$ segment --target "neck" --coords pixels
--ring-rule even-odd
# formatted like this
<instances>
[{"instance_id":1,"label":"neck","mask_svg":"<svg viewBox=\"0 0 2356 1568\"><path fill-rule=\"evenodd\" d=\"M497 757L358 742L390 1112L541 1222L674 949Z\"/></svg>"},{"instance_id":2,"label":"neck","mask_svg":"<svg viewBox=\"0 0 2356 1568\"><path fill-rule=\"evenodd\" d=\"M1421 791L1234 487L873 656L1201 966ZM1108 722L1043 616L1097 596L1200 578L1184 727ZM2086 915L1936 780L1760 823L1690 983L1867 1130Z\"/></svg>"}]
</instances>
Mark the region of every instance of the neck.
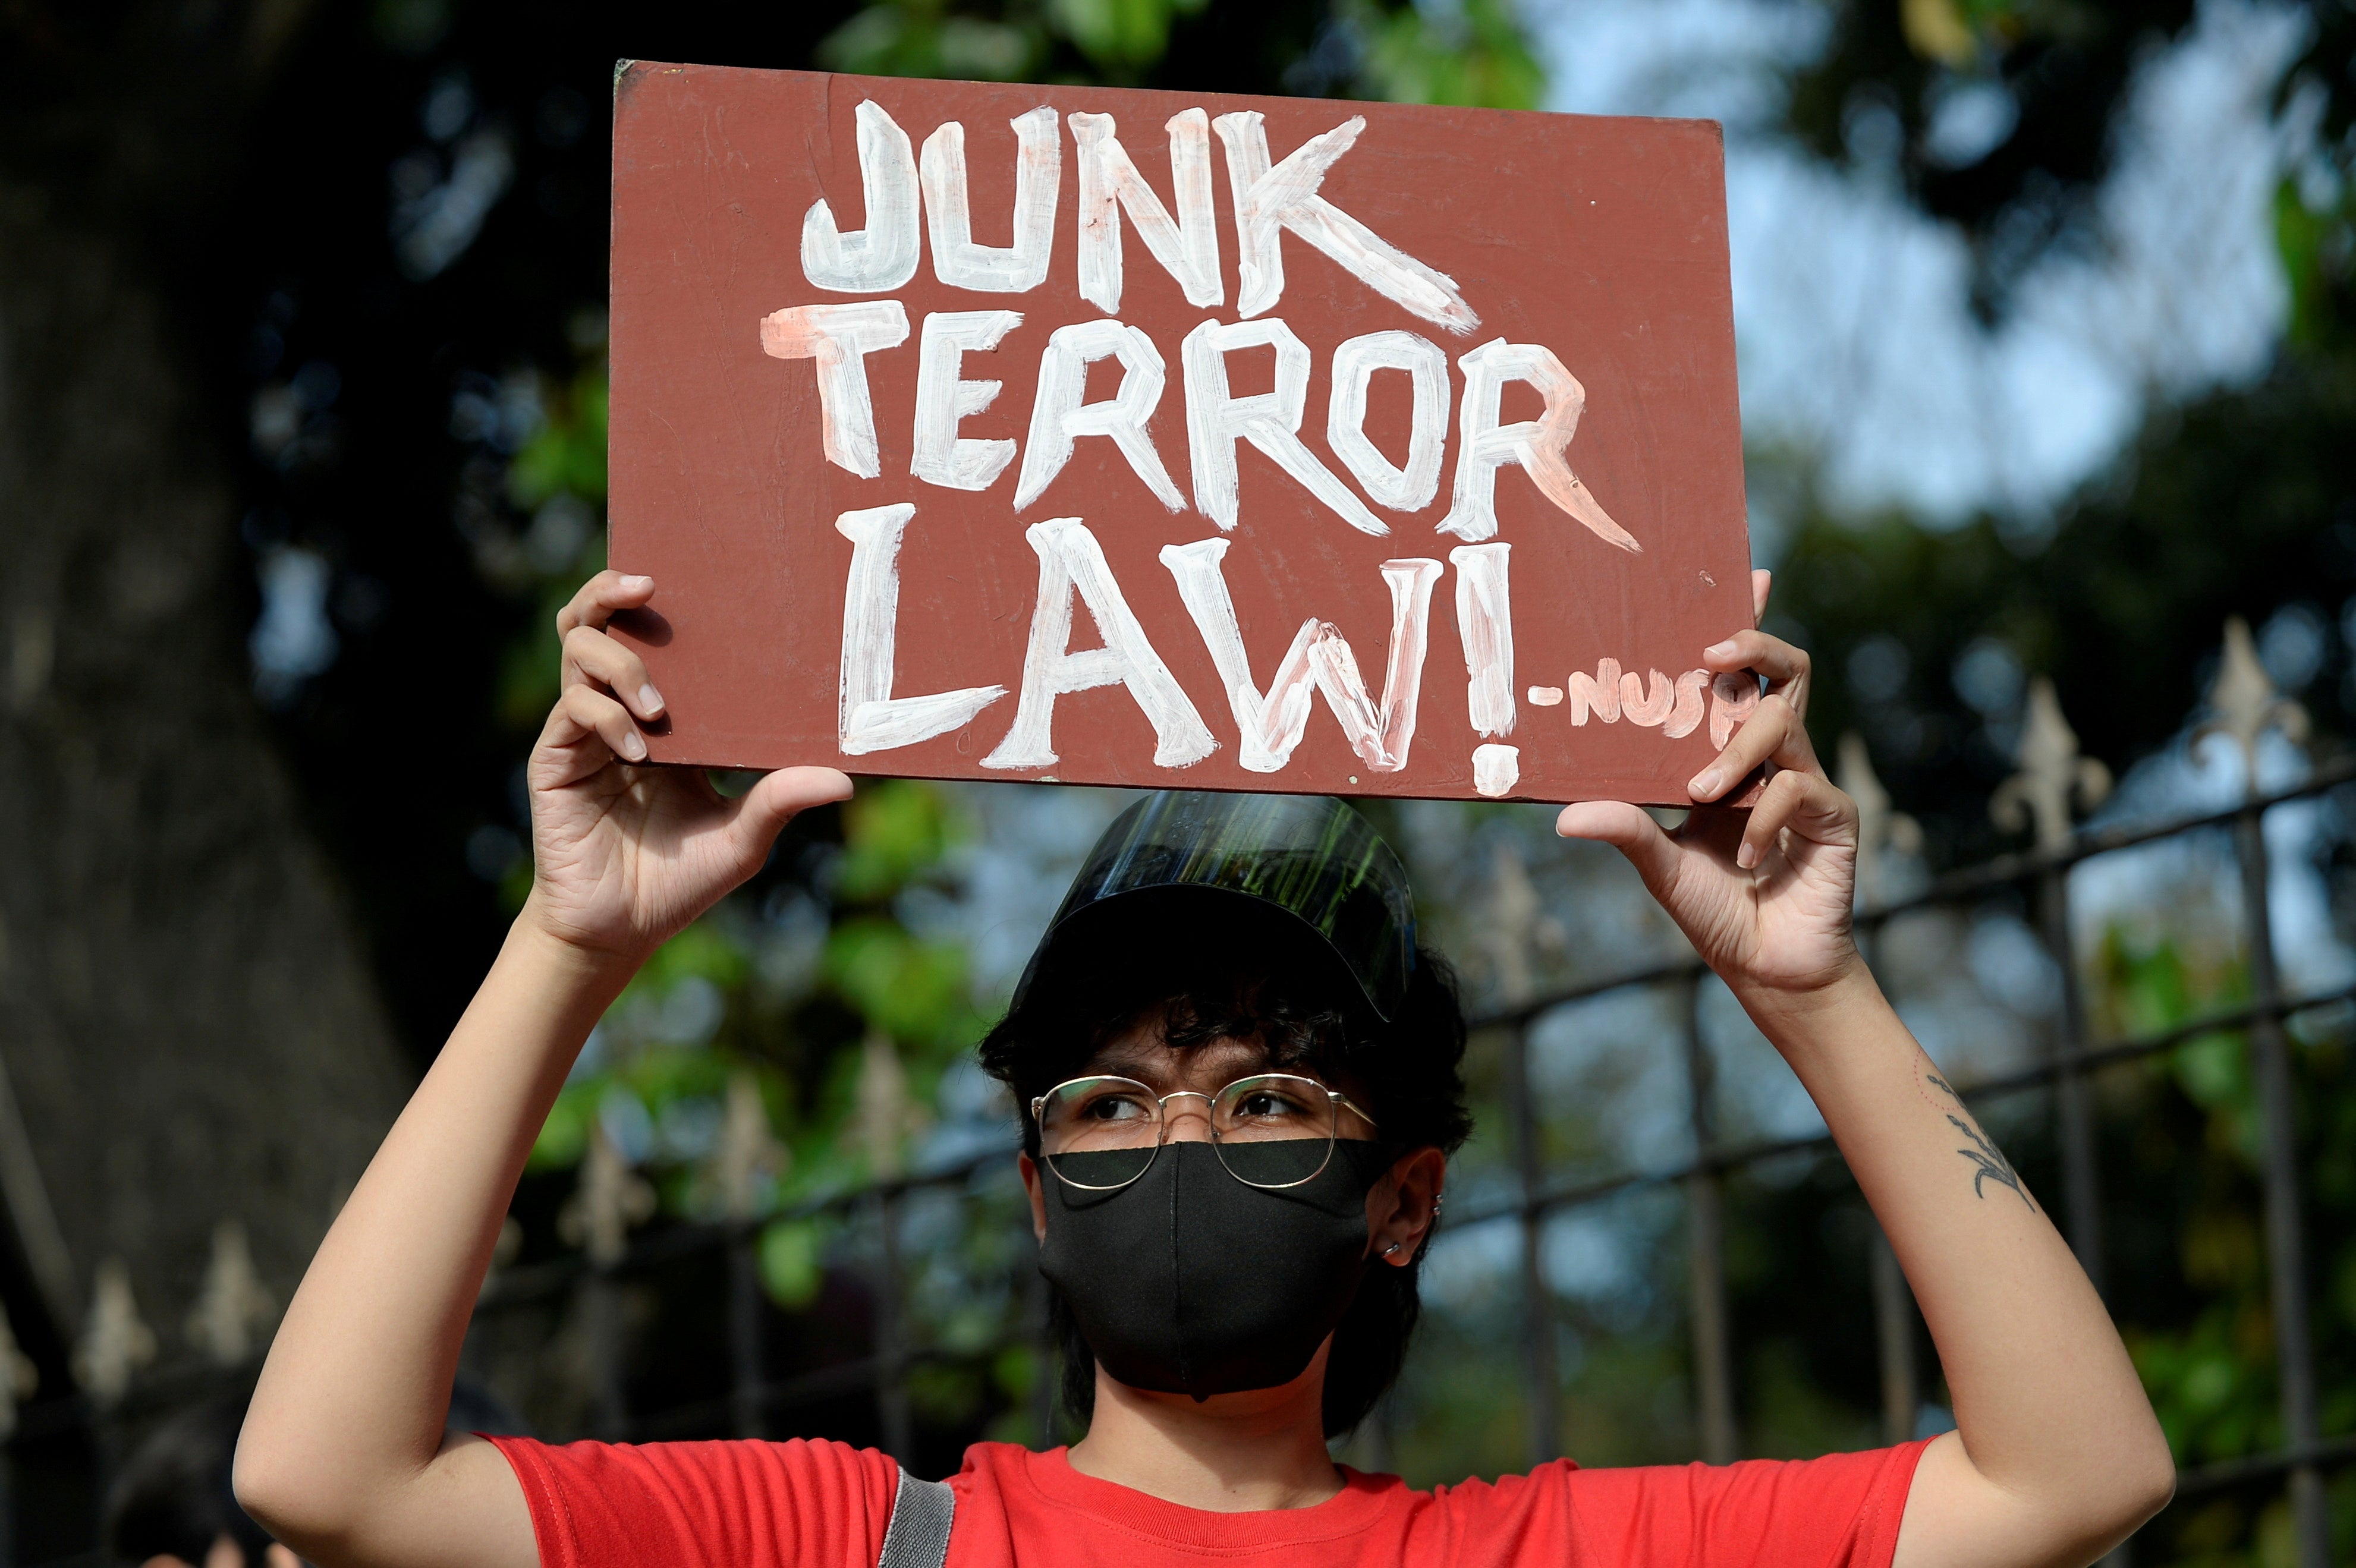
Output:
<instances>
[{"instance_id":1,"label":"neck","mask_svg":"<svg viewBox=\"0 0 2356 1568\"><path fill-rule=\"evenodd\" d=\"M1098 1369L1095 1411L1088 1435L1068 1451L1073 1469L1182 1506L1221 1513L1312 1507L1339 1494L1344 1483L1322 1436L1322 1388L1330 1339L1299 1378L1278 1388L1213 1396L1199 1403L1187 1395L1131 1389Z\"/></svg>"}]
</instances>

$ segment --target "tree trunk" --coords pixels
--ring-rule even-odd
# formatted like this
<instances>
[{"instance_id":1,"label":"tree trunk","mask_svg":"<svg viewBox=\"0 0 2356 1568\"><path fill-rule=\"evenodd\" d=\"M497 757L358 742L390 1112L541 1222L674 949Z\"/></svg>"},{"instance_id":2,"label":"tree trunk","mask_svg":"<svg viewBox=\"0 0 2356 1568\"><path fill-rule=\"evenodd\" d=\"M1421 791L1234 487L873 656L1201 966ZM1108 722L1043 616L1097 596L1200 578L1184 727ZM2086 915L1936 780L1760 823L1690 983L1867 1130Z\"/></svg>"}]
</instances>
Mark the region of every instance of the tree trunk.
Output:
<instances>
[{"instance_id":1,"label":"tree trunk","mask_svg":"<svg viewBox=\"0 0 2356 1568\"><path fill-rule=\"evenodd\" d=\"M187 264L150 239L204 197L204 174L230 164L241 101L260 75L260 48L283 42L290 6L211 9L219 48L189 48L177 71L156 65L187 40L179 9L134 5L105 18L106 41L149 45L148 69L89 60L48 99L0 178L0 1195L16 1242L7 1307L44 1371L41 1399L63 1393L59 1339L80 1334L101 1264L119 1257L166 1362L198 1353L188 1318L221 1221L243 1223L263 1285L280 1306L403 1098L410 1072L373 986L356 918L303 823L297 794L251 692L241 639L252 596L239 584L238 507L152 269ZM47 20L70 30L90 14L57 11ZM55 42L19 14L25 40Z\"/></svg>"}]
</instances>

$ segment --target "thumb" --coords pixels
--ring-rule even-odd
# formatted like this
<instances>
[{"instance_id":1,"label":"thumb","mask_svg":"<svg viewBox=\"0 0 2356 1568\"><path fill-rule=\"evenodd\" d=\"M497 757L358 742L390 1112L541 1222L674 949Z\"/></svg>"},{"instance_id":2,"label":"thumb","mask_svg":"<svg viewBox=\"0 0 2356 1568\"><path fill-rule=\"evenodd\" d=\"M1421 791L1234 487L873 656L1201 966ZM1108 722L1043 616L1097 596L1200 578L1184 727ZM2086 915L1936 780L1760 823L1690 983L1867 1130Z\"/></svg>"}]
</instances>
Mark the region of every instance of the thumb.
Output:
<instances>
[{"instance_id":1,"label":"thumb","mask_svg":"<svg viewBox=\"0 0 2356 1568\"><path fill-rule=\"evenodd\" d=\"M850 779L839 770L821 767L792 767L767 773L731 805L727 832L742 857L756 865L765 859L775 838L787 822L802 811L815 805L849 799L853 791Z\"/></svg>"},{"instance_id":2,"label":"thumb","mask_svg":"<svg viewBox=\"0 0 2356 1568\"><path fill-rule=\"evenodd\" d=\"M1680 848L1644 809L1623 801L1595 801L1568 805L1558 816L1556 831L1561 837L1588 839L1610 844L1626 857L1656 899L1674 881Z\"/></svg>"}]
</instances>

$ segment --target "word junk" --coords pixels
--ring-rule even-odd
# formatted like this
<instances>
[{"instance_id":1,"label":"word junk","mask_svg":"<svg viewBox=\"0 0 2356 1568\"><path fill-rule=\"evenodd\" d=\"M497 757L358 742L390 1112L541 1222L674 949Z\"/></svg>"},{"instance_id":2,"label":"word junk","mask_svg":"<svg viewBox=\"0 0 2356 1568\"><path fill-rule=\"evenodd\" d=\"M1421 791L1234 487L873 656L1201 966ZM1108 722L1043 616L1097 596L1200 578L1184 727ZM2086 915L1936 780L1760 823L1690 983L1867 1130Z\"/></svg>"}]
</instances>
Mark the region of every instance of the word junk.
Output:
<instances>
[{"instance_id":1,"label":"word junk","mask_svg":"<svg viewBox=\"0 0 2356 1568\"><path fill-rule=\"evenodd\" d=\"M991 407L1004 383L963 379L964 356L994 351L1024 319L1008 308L929 313L919 325L909 478L947 490L984 491L1017 463L1012 506L1017 516L1042 502L1084 437L1106 437L1147 490L1173 515L1190 505L1148 430L1168 384L1166 356L1142 328L1122 322L1124 214L1150 255L1197 310L1226 304L1208 145L1215 129L1225 148L1237 251L1237 321L1204 319L1178 345L1194 507L1225 535L1238 525L1237 443L1248 443L1354 530L1378 537L1391 530L1372 508L1417 513L1439 494L1451 390L1447 354L1426 336L1393 328L1348 338L1331 354L1328 442L1356 491L1301 441L1312 353L1273 309L1286 288L1280 237L1289 231L1409 314L1461 338L1481 322L1451 278L1397 249L1319 193L1324 177L1365 128L1355 116L1271 164L1261 114L1192 109L1166 122L1175 216L1141 175L1107 113L1072 112L1065 120L1078 159L1077 292L1105 316L1055 327L1044 346L1026 442L961 437L960 422ZM1586 400L1584 388L1549 348L1498 337L1463 353L1451 505L1436 528L1464 542L1448 552L1468 674L1476 789L1502 796L1516 784L1513 658L1507 560L1494 501L1498 469L1517 465L1553 506L1612 548L1641 552L1565 461ZM920 228L939 283L980 293L1023 294L1047 281L1063 173L1057 112L1044 106L1019 116L1011 246L972 240L963 123L945 122L916 150L888 112L870 100L855 109L866 228L846 233L823 198L807 209L799 253L807 282L832 294L877 294L905 286L920 266ZM1302 739L1316 691L1370 771L1404 771L1414 737L1432 592L1447 568L1427 557L1382 562L1392 619L1381 699L1372 697L1352 648L1331 622L1304 621L1264 691L1255 681L1221 565L1229 541L1215 536L1159 552L1226 689L1244 769L1280 772ZM1153 726L1156 765L1180 769L1206 758L1218 744L1134 614L1091 529L1067 516L1026 528L1040 572L1013 722L981 766L1029 770L1056 764L1051 721L1058 695L1122 684ZM901 542L916 507L906 501L842 512L834 527L851 543L840 664L839 747L851 756L904 747L962 727L1008 693L998 684L908 697L893 695ZM912 328L903 303L889 298L794 304L759 321L760 345L771 357L814 362L824 460L864 479L883 475L867 364L906 343ZM1651 698L1633 673L1579 700L1575 722L1622 716L1682 736L1697 724L1705 671L1669 679L1655 670ZM1394 465L1365 432L1368 386L1386 368L1409 377L1413 415L1405 464ZM1240 397L1229 389L1228 356L1252 347L1275 350L1274 389ZM1544 399L1537 420L1500 423L1502 391L1520 381ZM1086 401L1087 367L1109 358L1122 373L1109 400ZM1070 652L1074 595L1087 607L1103 645ZM1533 702L1560 702L1559 689L1532 688Z\"/></svg>"}]
</instances>

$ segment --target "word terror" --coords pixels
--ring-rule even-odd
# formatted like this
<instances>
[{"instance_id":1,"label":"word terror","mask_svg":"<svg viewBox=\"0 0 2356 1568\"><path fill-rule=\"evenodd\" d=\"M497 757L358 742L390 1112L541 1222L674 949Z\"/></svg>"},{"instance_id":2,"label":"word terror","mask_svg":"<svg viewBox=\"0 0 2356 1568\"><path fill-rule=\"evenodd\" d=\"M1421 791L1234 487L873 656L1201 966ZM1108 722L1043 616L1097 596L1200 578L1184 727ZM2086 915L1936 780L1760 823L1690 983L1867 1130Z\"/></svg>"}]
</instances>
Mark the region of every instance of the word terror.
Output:
<instances>
[{"instance_id":1,"label":"word terror","mask_svg":"<svg viewBox=\"0 0 2356 1568\"><path fill-rule=\"evenodd\" d=\"M1391 531L1375 508L1413 514L1437 498L1450 436L1450 356L1430 337L1396 327L1349 337L1329 355L1326 442L1348 476L1330 469L1301 439L1313 368L1312 351L1274 310L1284 296L1283 234L1306 241L1374 292L1449 336L1470 336L1481 322L1451 277L1403 252L1320 194L1322 182L1366 126L1355 116L1272 163L1261 114L1190 109L1165 122L1173 188L1168 205L1140 173L1108 113L1065 115L1077 164L1078 291L1105 318L1055 327L1043 346L1025 441L966 438L960 422L992 407L1003 383L965 377L967 356L998 352L1025 319L1011 308L926 313L919 323L909 478L949 490L985 491L1014 466L1013 511L1042 509L1081 439L1103 438L1167 512L1194 508L1226 534L1239 522L1238 446L1248 444L1349 528L1377 538ZM1223 682L1242 768L1265 774L1286 767L1321 698L1360 762L1376 773L1405 770L1411 755L1434 587L1452 569L1475 749L1475 787L1499 796L1515 785L1511 617L1506 543L1494 541L1497 471L1516 465L1558 510L1619 550L1642 552L1566 462L1587 394L1552 350L1495 337L1455 358L1466 388L1456 410L1456 462L1440 531L1466 542L1442 560L1410 556L1380 564L1392 611L1379 699L1338 627L1313 616L1301 624L1264 688L1257 681L1222 570L1224 538L1167 546L1159 555ZM907 285L921 263L921 227L940 283L982 293L1023 294L1047 280L1063 170L1056 112L1043 106L1011 121L1017 143L1010 246L973 240L963 123L940 123L918 149L885 110L867 100L854 116L866 227L845 232L824 198L804 214L799 256L809 283L830 293L877 293ZM1038 588L1012 726L981 766L1029 770L1055 765L1054 715L1057 696L1119 684L1152 723L1156 766L1181 769L1209 756L1218 742L1147 635L1084 521L1044 517L1023 532L1038 560ZM840 666L839 747L851 756L899 748L958 729L1010 692L1000 684L909 697L893 696L900 550L914 503L844 511L834 527L851 544ZM863 479L883 475L869 361L907 347L912 322L899 300L799 303L760 320L766 354L814 364L823 459ZM1148 332L1118 320L1124 291L1124 221L1194 308L1226 304L1209 143L1215 131L1225 150L1238 255L1237 321L1202 320L1177 345L1186 461L1167 462L1149 429L1171 383L1168 358ZM1572 722L1625 718L1681 737L1699 723L1705 671L1644 685L1606 658L1594 683L1574 675ZM1365 432L1368 387L1382 369L1408 377L1413 418L1403 464L1392 462ZM1273 389L1238 396L1229 383L1231 355L1273 349ZM1502 422L1502 392L1513 382L1534 389L1544 407L1537 420ZM1087 400L1087 368L1103 360L1119 368L1111 398ZM1070 652L1074 599L1086 608L1103 645ZM1532 688L1534 703L1560 702L1561 691Z\"/></svg>"},{"instance_id":2,"label":"word terror","mask_svg":"<svg viewBox=\"0 0 2356 1568\"><path fill-rule=\"evenodd\" d=\"M1280 239L1290 230L1374 291L1450 335L1469 335L1480 323L1451 278L1397 249L1318 193L1324 176L1365 128L1360 116L1307 142L1272 167L1261 114L1190 110L1167 121L1176 218L1139 172L1106 113L1066 116L1079 165L1078 263L1081 297L1114 318L1124 293L1124 213L1149 253L1200 309L1225 304L1208 143L1215 129L1226 149L1238 248L1238 322L1202 321L1179 346L1194 507L1224 531L1237 526L1237 444L1248 443L1351 528L1379 537L1390 528L1301 441L1313 356L1282 318L1269 315L1286 288ZM869 100L857 107L858 144L867 227L846 234L824 198L808 208L800 239L804 276L820 291L869 293L905 286L918 269L921 206L937 281L967 291L1022 294L1045 282L1061 184L1061 146L1054 111L1040 107L1012 121L1018 143L1010 247L972 241L963 123L940 124L918 154L888 112ZM1549 348L1495 338L1462 355L1457 461L1442 531L1472 542L1494 537L1497 469L1519 465L1551 503L1607 542L1633 553L1643 548L1600 504L1564 459L1587 400L1583 387ZM1018 514L1042 502L1082 437L1107 437L1151 494L1173 513L1188 505L1147 429L1168 388L1167 358L1140 327L1106 319L1056 327L1044 345L1013 506ZM1451 397L1447 354L1417 332L1389 329L1348 338L1329 357L1328 443L1368 498L1389 511L1419 512L1434 499L1443 462ZM815 362L824 458L862 478L882 474L867 360L906 345L911 322L898 300L789 305L759 323L767 355ZM994 351L1024 319L1017 311L929 313L920 324L911 478L965 491L987 489L1016 458L1016 443L961 438L959 421L991 407L1002 383L962 379L964 355ZM1405 466L1394 465L1364 433L1368 383L1377 369L1398 369L1411 379L1413 421ZM1276 351L1275 389L1242 397L1230 392L1228 356L1253 347ZM1539 419L1501 423L1502 391L1515 382L1533 388L1544 402ZM1083 401L1087 366L1109 358L1122 369L1118 393L1108 401Z\"/></svg>"}]
</instances>

